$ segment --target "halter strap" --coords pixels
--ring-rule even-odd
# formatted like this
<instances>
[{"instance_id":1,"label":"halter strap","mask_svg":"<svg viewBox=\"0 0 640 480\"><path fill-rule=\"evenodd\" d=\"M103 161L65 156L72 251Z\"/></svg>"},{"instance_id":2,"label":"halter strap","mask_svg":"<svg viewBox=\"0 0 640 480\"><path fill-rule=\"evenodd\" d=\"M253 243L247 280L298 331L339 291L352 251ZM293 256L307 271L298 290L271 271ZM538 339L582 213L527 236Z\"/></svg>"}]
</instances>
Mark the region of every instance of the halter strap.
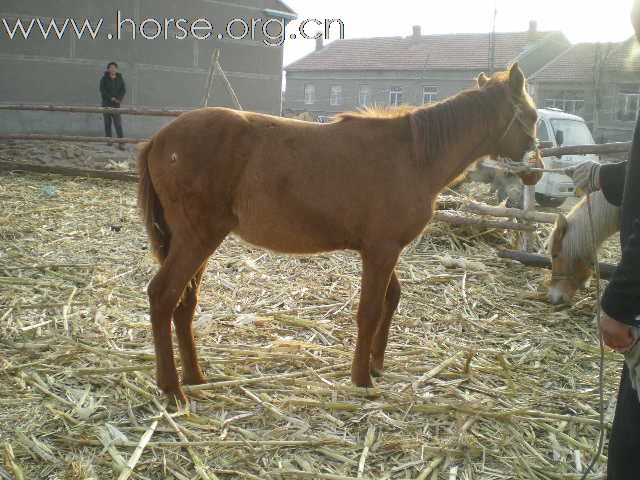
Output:
<instances>
[{"instance_id":1,"label":"halter strap","mask_svg":"<svg viewBox=\"0 0 640 480\"><path fill-rule=\"evenodd\" d=\"M512 102L513 110L513 115L506 128L504 132L499 139L497 143L498 145L504 140L516 121L517 121L522 130L532 141L532 145L535 145L536 149L538 144L537 140L526 127L519 114L520 112L520 106Z\"/></svg>"},{"instance_id":2,"label":"halter strap","mask_svg":"<svg viewBox=\"0 0 640 480\"><path fill-rule=\"evenodd\" d=\"M585 290L586 287L579 282L576 277L574 272L573 265L569 263L569 273L562 275L552 273L551 278L552 281L568 281L572 282L576 289L581 290ZM583 260L585 259L580 258Z\"/></svg>"},{"instance_id":3,"label":"halter strap","mask_svg":"<svg viewBox=\"0 0 640 480\"><path fill-rule=\"evenodd\" d=\"M516 120L523 131L532 141L531 150L528 152L538 149L538 142L536 138L530 133L522 120L519 115L520 111L520 107L516 104L511 101L510 102L513 107L513 114L510 120L503 133L497 141L496 145L499 146L502 141L506 138L506 136L511 129ZM490 141L490 138L486 137L478 144L478 146L472 150L472 156L475 156L477 151L487 142Z\"/></svg>"}]
</instances>

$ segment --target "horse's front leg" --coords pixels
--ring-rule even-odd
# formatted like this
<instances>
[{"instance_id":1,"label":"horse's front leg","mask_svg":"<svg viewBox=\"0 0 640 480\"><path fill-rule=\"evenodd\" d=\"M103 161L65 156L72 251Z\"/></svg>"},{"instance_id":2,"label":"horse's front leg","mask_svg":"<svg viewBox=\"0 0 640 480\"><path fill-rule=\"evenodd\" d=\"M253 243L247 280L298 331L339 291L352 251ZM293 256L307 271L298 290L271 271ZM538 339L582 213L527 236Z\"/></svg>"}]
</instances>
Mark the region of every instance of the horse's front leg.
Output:
<instances>
[{"instance_id":1,"label":"horse's front leg","mask_svg":"<svg viewBox=\"0 0 640 480\"><path fill-rule=\"evenodd\" d=\"M388 340L388 337L392 319L398 305L401 293L401 288L395 271L393 271L387 288L382 316L373 340L371 362L371 374L375 377L381 377L384 363L384 357Z\"/></svg>"},{"instance_id":2,"label":"horse's front leg","mask_svg":"<svg viewBox=\"0 0 640 480\"><path fill-rule=\"evenodd\" d=\"M355 386L369 388L374 387L370 372L370 362L373 338L380 323L390 278L398 258L399 250L395 249L387 249L383 251L367 251L362 253L363 263L361 294L357 317L358 334L355 353L352 366L352 380Z\"/></svg>"}]
</instances>

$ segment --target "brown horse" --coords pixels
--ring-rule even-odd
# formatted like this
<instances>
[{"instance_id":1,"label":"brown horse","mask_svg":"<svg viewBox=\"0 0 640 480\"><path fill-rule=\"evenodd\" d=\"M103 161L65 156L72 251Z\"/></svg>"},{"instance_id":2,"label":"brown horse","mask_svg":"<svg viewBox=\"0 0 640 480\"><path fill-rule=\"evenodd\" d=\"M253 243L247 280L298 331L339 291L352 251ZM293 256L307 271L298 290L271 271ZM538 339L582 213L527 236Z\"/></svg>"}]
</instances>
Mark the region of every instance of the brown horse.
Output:
<instances>
[{"instance_id":1,"label":"brown horse","mask_svg":"<svg viewBox=\"0 0 640 480\"><path fill-rule=\"evenodd\" d=\"M488 79L483 73L478 78L478 86L435 105L378 117L367 113L344 114L335 123L319 124L221 108L203 109L184 114L158 132L139 155L140 186L139 199L153 250L162 266L148 286L155 348L158 386L179 401L186 401L178 380L171 340L172 314L180 349L184 384L205 383L197 358L191 324L202 276L208 259L228 234L233 233L252 244L283 253L306 254L344 249L360 252L363 264L361 296L357 316L357 338L351 378L358 387L373 387L372 377L380 375L392 317L400 297L400 285L394 270L400 253L423 229L432 216L434 201L439 192L460 176L476 160L487 155L508 157L520 162L535 150L536 109L526 90L526 79L517 65ZM522 177L530 185L540 179L536 173ZM536 165L541 166L539 155L535 155Z\"/></svg>"}]
</instances>

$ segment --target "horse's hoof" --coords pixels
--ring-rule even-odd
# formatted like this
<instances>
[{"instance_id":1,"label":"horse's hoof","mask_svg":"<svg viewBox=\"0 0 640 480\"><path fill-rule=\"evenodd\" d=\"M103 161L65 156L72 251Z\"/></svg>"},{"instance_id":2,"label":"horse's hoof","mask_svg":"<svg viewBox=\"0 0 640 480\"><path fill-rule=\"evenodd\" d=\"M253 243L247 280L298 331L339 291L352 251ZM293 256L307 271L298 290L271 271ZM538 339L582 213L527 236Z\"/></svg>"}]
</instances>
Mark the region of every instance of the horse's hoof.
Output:
<instances>
[{"instance_id":1,"label":"horse's hoof","mask_svg":"<svg viewBox=\"0 0 640 480\"><path fill-rule=\"evenodd\" d=\"M182 380L182 384L185 385L199 385L207 383L207 380L201 375L195 375L193 376L184 376Z\"/></svg>"},{"instance_id":2,"label":"horse's hoof","mask_svg":"<svg viewBox=\"0 0 640 480\"><path fill-rule=\"evenodd\" d=\"M365 389L369 388L373 388L375 387L375 383L369 374L367 374L365 378L361 379L360 378L356 378L352 376L352 381L353 385L359 388L363 388Z\"/></svg>"},{"instance_id":3,"label":"horse's hoof","mask_svg":"<svg viewBox=\"0 0 640 480\"><path fill-rule=\"evenodd\" d=\"M380 398L382 394L380 390L376 387L354 387L354 393L357 398L364 398L368 400L374 400Z\"/></svg>"},{"instance_id":4,"label":"horse's hoof","mask_svg":"<svg viewBox=\"0 0 640 480\"><path fill-rule=\"evenodd\" d=\"M180 387L175 388L162 389L166 394L169 400L168 408L175 411L180 411L188 409L189 405L189 401Z\"/></svg>"}]
</instances>

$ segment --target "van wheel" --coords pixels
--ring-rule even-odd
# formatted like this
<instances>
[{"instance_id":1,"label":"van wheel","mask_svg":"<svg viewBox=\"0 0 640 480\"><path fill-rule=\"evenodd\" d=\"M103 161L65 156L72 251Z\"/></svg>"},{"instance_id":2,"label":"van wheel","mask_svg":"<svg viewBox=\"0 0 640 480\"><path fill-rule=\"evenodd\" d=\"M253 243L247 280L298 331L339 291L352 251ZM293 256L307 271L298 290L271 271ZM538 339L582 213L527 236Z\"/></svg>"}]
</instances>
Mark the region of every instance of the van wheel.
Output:
<instances>
[{"instance_id":1,"label":"van wheel","mask_svg":"<svg viewBox=\"0 0 640 480\"><path fill-rule=\"evenodd\" d=\"M535 193L535 197L536 201L540 206L545 207L559 207L565 202L566 198L560 197L551 197L543 194Z\"/></svg>"}]
</instances>

